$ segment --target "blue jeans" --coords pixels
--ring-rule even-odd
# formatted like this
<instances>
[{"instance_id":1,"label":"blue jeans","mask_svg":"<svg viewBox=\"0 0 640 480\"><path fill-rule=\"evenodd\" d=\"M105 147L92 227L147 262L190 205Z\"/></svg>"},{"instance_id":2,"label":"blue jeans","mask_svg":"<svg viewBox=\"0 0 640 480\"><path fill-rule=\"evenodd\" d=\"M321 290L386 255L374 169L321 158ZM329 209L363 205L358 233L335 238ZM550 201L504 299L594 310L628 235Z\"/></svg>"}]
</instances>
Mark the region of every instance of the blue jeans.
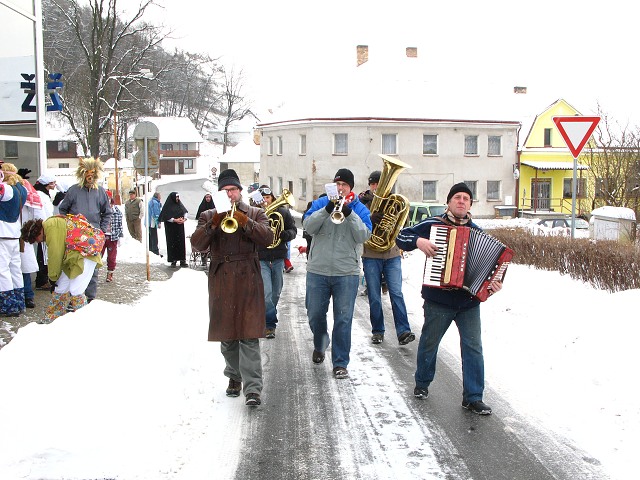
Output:
<instances>
[{"instance_id":1,"label":"blue jeans","mask_svg":"<svg viewBox=\"0 0 640 480\"><path fill-rule=\"evenodd\" d=\"M395 257L387 259L362 257L364 273L366 283L370 309L370 319L372 327L372 333L380 333L384 334L385 330L384 319L381 297L381 282L383 274L387 283L395 326L396 334L398 336L411 330L408 320L407 311L402 292L402 280L401 259L400 255Z\"/></svg>"},{"instance_id":2,"label":"blue jeans","mask_svg":"<svg viewBox=\"0 0 640 480\"><path fill-rule=\"evenodd\" d=\"M25 299L34 299L35 295L33 289L31 273L23 273L24 295Z\"/></svg>"},{"instance_id":3,"label":"blue jeans","mask_svg":"<svg viewBox=\"0 0 640 480\"><path fill-rule=\"evenodd\" d=\"M339 276L326 276L307 272L306 287L306 306L309 324L314 337L314 351L323 352L328 348L329 342L327 315L330 300L333 300L333 329L331 337L332 347L332 362L334 367L347 367L350 353L352 320L359 281L359 275Z\"/></svg>"},{"instance_id":4,"label":"blue jeans","mask_svg":"<svg viewBox=\"0 0 640 480\"><path fill-rule=\"evenodd\" d=\"M484 387L484 365L481 336L480 306L475 306L468 309L459 309L436 303L429 303L425 301L424 306L425 320L418 346L417 359L417 368L415 376L416 386L420 388L427 388L433 380L435 375L437 351L442 338L453 320L459 330L463 378L463 402L471 402L482 400Z\"/></svg>"},{"instance_id":5,"label":"blue jeans","mask_svg":"<svg viewBox=\"0 0 640 480\"><path fill-rule=\"evenodd\" d=\"M275 329L278 323L277 314L277 306L283 286L283 281L284 259L277 259L272 261L260 260L261 270L261 274L264 286L264 292L266 315L266 329Z\"/></svg>"}]
</instances>

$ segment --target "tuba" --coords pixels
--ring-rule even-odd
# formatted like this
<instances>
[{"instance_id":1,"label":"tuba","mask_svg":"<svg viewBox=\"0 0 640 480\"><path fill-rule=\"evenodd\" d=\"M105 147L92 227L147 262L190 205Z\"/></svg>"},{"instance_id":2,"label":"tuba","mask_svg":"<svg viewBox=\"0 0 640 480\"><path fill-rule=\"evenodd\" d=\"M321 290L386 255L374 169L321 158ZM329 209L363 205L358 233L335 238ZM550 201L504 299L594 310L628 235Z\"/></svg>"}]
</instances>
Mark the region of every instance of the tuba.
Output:
<instances>
[{"instance_id":1,"label":"tuba","mask_svg":"<svg viewBox=\"0 0 640 480\"><path fill-rule=\"evenodd\" d=\"M286 189L283 189L282 193L273 203L266 207L265 213L269 219L270 227L274 234L274 240L267 248L272 249L278 246L281 242L280 236L284 229L284 220L282 215L276 210L281 206L287 204L295 208L295 201L291 192Z\"/></svg>"},{"instance_id":2,"label":"tuba","mask_svg":"<svg viewBox=\"0 0 640 480\"><path fill-rule=\"evenodd\" d=\"M379 155L383 160L383 168L376 192L370 207L370 213L382 213L382 218L378 224L374 226L370 238L364 243L368 248L376 252L384 252L391 249L399 232L403 227L409 212L409 201L404 195L390 193L399 175L404 169L412 167L397 159L379 153Z\"/></svg>"}]
</instances>

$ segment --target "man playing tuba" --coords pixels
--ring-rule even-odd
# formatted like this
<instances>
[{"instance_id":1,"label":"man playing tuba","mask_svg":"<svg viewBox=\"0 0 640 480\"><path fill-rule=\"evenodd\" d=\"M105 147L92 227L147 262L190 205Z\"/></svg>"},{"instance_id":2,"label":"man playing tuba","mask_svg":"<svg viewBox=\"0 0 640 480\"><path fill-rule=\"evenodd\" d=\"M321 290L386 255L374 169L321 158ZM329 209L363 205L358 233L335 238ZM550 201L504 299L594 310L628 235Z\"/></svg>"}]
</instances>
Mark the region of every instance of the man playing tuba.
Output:
<instances>
[{"instance_id":1,"label":"man playing tuba","mask_svg":"<svg viewBox=\"0 0 640 480\"><path fill-rule=\"evenodd\" d=\"M266 312L265 319L265 336L269 339L275 338L275 333L278 321L277 314L277 306L283 285L284 260L288 252L287 244L297 236L297 228L294 220L286 205L287 201L283 198L277 200L269 186L263 185L258 189L264 200L264 205L269 213L269 221L274 234L274 241L267 247L261 247L258 251L264 288L265 306Z\"/></svg>"}]
</instances>

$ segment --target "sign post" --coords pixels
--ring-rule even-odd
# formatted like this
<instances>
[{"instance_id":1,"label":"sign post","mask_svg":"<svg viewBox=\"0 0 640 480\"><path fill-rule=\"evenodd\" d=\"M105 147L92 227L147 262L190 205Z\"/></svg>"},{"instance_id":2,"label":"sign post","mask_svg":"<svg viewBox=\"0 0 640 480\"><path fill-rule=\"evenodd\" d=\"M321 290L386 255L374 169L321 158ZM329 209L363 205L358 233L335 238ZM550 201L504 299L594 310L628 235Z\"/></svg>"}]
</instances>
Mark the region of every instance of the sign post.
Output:
<instances>
[{"instance_id":1,"label":"sign post","mask_svg":"<svg viewBox=\"0 0 640 480\"><path fill-rule=\"evenodd\" d=\"M553 117L553 121L564 140L573 157L572 205L571 220L571 239L575 238L575 216L577 192L577 160L582 150L600 121L600 117L572 116L560 116Z\"/></svg>"},{"instance_id":2,"label":"sign post","mask_svg":"<svg viewBox=\"0 0 640 480\"><path fill-rule=\"evenodd\" d=\"M148 190L148 184L147 179L149 171L150 156L152 159L152 168L155 167L153 171L157 170L158 164L158 158L157 147L159 136L159 129L154 123L146 121L138 124L134 130L134 138L138 146L142 145L142 155L140 149L134 157L134 164L136 171L143 170L144 174L144 188L145 228L146 273L147 275L147 281L150 281L149 237ZM149 150L151 147L156 149L151 151L151 156Z\"/></svg>"}]
</instances>

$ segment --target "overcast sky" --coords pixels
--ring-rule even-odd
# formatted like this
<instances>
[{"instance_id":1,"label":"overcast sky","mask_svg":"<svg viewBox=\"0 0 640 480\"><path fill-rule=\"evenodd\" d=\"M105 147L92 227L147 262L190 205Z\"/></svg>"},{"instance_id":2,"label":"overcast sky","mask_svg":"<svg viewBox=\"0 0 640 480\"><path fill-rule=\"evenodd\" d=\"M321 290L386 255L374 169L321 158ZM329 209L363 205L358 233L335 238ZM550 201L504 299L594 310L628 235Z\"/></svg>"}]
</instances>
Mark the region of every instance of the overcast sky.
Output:
<instances>
[{"instance_id":1,"label":"overcast sky","mask_svg":"<svg viewBox=\"0 0 640 480\"><path fill-rule=\"evenodd\" d=\"M192 51L206 52L221 59L223 63L243 69L255 101L261 106L274 107L291 92L303 90L313 95L320 90L328 77L338 77L355 66L357 44L369 45L371 60L374 55L404 54L405 46L417 47L421 61L433 63L433 77L447 83L451 80L472 84L502 80L514 85L527 86L530 92L548 92L548 100L543 108L562 96L585 115L592 114L598 101L607 111L620 120L630 119L640 125L640 97L635 90L635 54L632 49L635 20L640 9L636 4L614 0L603 2L599 9L585 2L545 0L517 3L507 0L440 2L421 2L402 0L390 3L377 0L328 0L321 2L301 2L292 0L217 2L200 2L197 10L185 7L184 0L157 0L165 6L162 16L164 23L175 30L173 45Z\"/></svg>"}]
</instances>

